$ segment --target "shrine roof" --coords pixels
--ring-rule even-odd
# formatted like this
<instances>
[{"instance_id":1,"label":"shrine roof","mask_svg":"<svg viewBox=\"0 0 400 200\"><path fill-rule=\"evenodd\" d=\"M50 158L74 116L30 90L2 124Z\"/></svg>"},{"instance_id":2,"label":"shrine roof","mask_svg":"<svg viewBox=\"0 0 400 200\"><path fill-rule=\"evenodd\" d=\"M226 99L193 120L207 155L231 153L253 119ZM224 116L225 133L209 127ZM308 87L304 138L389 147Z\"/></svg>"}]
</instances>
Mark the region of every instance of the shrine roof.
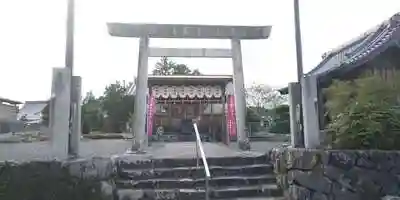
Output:
<instances>
[{"instance_id":1,"label":"shrine roof","mask_svg":"<svg viewBox=\"0 0 400 200\"><path fill-rule=\"evenodd\" d=\"M233 76L231 75L197 75L199 76L193 75L169 75L165 76L159 75L149 75L148 77L148 81L150 85L165 84L220 84L227 83L233 80Z\"/></svg>"},{"instance_id":2,"label":"shrine roof","mask_svg":"<svg viewBox=\"0 0 400 200\"><path fill-rule=\"evenodd\" d=\"M18 101L5 98L0 97L0 103L3 102L11 104L16 104L14 105L21 104L23 103L19 101Z\"/></svg>"},{"instance_id":3,"label":"shrine roof","mask_svg":"<svg viewBox=\"0 0 400 200\"><path fill-rule=\"evenodd\" d=\"M359 36L354 38L348 42L343 44L336 48L326 53L322 57L322 61L314 68L309 72L304 75L306 76L314 75L321 79L330 79L327 75L335 71L346 73L346 70L362 67L367 61L373 59L377 56L391 47L400 47L400 13L393 14L393 16L368 30ZM282 94L288 94L288 88L286 87L279 90Z\"/></svg>"},{"instance_id":4,"label":"shrine roof","mask_svg":"<svg viewBox=\"0 0 400 200\"><path fill-rule=\"evenodd\" d=\"M400 38L400 13L396 13L395 15L370 29L365 32L361 35L324 54L323 59L316 67L305 75L314 75L321 77L333 71L348 68L361 66L370 59L372 59L390 47L398 45Z\"/></svg>"}]
</instances>

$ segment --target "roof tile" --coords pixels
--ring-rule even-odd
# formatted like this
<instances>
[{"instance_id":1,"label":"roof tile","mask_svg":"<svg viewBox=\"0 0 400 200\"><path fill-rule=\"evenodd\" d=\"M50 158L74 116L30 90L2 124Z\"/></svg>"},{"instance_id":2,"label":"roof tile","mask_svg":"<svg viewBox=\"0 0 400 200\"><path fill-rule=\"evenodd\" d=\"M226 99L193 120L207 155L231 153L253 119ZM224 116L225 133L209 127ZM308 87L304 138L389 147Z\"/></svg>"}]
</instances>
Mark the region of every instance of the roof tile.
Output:
<instances>
[{"instance_id":1,"label":"roof tile","mask_svg":"<svg viewBox=\"0 0 400 200\"><path fill-rule=\"evenodd\" d=\"M352 40L350 44L346 44L341 46L341 48L335 50L325 54L324 60L315 68L306 75L311 75L311 74L319 76L326 74L334 70L351 65L360 65L367 59L371 56L375 56L381 52L383 48L387 48L394 41L400 40L400 13L397 13L389 19L365 33L362 36Z\"/></svg>"}]
</instances>

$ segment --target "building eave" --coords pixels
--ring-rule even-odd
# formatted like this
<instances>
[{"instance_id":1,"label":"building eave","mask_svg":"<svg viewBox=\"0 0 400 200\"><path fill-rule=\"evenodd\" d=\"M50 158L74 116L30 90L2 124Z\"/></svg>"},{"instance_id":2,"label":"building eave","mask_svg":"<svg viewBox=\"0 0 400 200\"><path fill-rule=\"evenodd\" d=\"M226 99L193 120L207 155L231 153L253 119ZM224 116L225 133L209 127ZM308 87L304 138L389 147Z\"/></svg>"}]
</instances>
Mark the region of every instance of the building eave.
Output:
<instances>
[{"instance_id":1,"label":"building eave","mask_svg":"<svg viewBox=\"0 0 400 200\"><path fill-rule=\"evenodd\" d=\"M322 78L328 74L334 72L332 71L341 70L345 67L358 67L367 60L371 59L375 56L389 47L394 41L398 41L400 38L400 13L397 13L388 20L385 21L379 25L368 31L363 35L352 40L351 42L341 46L342 49L338 48L333 51L329 52L316 68L305 74L307 76L314 75Z\"/></svg>"},{"instance_id":2,"label":"building eave","mask_svg":"<svg viewBox=\"0 0 400 200\"><path fill-rule=\"evenodd\" d=\"M0 103L3 102L11 104L15 104L16 105L24 103L19 101L18 101L5 98L0 97Z\"/></svg>"},{"instance_id":3,"label":"building eave","mask_svg":"<svg viewBox=\"0 0 400 200\"><path fill-rule=\"evenodd\" d=\"M162 76L156 75L151 75L148 77L148 81L149 85L153 85L172 84L201 84L199 85L206 84L225 84L229 82L233 81L233 77L230 75L202 75L198 76L192 75L190 76L180 75Z\"/></svg>"},{"instance_id":4,"label":"building eave","mask_svg":"<svg viewBox=\"0 0 400 200\"><path fill-rule=\"evenodd\" d=\"M37 101L25 101L25 104L29 104L27 103L32 104L46 104L50 102L50 100L39 100Z\"/></svg>"},{"instance_id":5,"label":"building eave","mask_svg":"<svg viewBox=\"0 0 400 200\"><path fill-rule=\"evenodd\" d=\"M214 85L228 84L228 83L233 81L233 76L231 75L148 75L148 84L149 86L158 85L211 85L216 84ZM128 94L133 95L137 94L136 93L136 86L135 84L128 90Z\"/></svg>"},{"instance_id":6,"label":"building eave","mask_svg":"<svg viewBox=\"0 0 400 200\"><path fill-rule=\"evenodd\" d=\"M288 87L286 87L278 89L278 92L282 95L287 95L289 92Z\"/></svg>"}]
</instances>

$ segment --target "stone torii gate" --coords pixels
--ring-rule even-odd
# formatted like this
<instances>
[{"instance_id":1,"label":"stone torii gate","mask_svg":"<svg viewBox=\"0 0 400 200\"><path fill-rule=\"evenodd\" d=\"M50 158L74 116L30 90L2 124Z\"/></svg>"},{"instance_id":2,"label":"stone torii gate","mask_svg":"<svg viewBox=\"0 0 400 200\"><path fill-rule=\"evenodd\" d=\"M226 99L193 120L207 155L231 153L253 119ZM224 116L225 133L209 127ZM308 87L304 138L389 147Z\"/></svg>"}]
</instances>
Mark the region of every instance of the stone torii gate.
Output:
<instances>
[{"instance_id":1,"label":"stone torii gate","mask_svg":"<svg viewBox=\"0 0 400 200\"><path fill-rule=\"evenodd\" d=\"M271 26L226 26L204 25L184 25L162 24L140 24L118 23L108 23L108 31L111 36L140 38L136 92L133 131L135 135L135 145L131 150L140 151L144 151L148 144L148 138L145 131L145 126L147 106L146 102L148 86L148 57L160 57L164 56L171 57L203 57L226 58L232 58L233 64L233 80L235 101L238 138L237 140L240 148L245 146L247 139L247 135L245 131L246 108L241 48L241 40L252 39L267 39L271 31ZM206 39L231 39L231 49L219 49L163 48L149 48L149 38L175 38Z\"/></svg>"}]
</instances>

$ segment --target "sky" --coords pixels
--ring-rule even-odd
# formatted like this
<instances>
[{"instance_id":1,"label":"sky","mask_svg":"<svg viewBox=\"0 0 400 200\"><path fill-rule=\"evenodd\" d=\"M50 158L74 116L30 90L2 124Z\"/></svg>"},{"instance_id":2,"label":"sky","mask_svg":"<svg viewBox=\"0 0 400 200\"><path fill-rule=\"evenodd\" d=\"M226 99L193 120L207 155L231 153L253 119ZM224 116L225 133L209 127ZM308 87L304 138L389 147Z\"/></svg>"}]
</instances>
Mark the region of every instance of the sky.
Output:
<instances>
[{"instance_id":1,"label":"sky","mask_svg":"<svg viewBox=\"0 0 400 200\"><path fill-rule=\"evenodd\" d=\"M272 25L271 37L266 40L242 41L242 48L245 82L247 86L253 83L267 84L273 87L282 87L296 80L296 58L294 34L293 0L204 0L200 1L176 0L76 0L75 48L74 75L82 76L83 94L91 90L97 95L101 95L105 86L117 80L132 81L137 72L138 39L113 37L108 35L106 23L111 22L188 24L231 25ZM45 100L50 96L52 67L64 67L67 0L0 0L0 97L23 101L32 100ZM322 54L354 38L400 11L400 0L300 0L304 71L309 71L321 61ZM232 74L232 63L231 59L186 58L173 60L179 63L187 64L191 69L198 69L205 74ZM227 40L151 39L150 46L157 47L229 48L231 43ZM159 58L151 58L148 63L150 72Z\"/></svg>"}]
</instances>

